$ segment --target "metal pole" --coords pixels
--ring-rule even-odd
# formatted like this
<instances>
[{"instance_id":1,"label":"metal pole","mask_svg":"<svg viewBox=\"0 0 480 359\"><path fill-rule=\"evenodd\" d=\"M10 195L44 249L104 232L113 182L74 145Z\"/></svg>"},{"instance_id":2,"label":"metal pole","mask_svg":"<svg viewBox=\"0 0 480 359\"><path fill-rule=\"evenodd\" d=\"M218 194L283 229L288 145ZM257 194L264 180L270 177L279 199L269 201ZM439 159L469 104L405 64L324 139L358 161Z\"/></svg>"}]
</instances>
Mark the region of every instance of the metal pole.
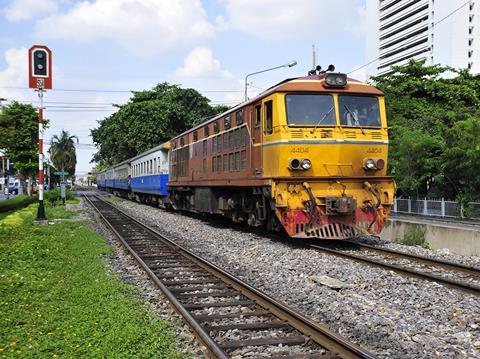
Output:
<instances>
[{"instance_id":1,"label":"metal pole","mask_svg":"<svg viewBox=\"0 0 480 359\"><path fill-rule=\"evenodd\" d=\"M277 69L285 67L292 67L296 65L297 63L296 61L292 61L288 63L283 65L273 67L259 71L247 74L245 77L244 86L244 100L247 101L248 99L248 77L252 75L258 74Z\"/></svg>"},{"instance_id":2,"label":"metal pole","mask_svg":"<svg viewBox=\"0 0 480 359\"><path fill-rule=\"evenodd\" d=\"M46 220L45 210L44 205L44 182L43 159L43 93L44 89L39 89L38 94L40 101L40 106L38 115L39 135L39 170L38 174L39 180L39 191L38 189L39 197L39 205L37 215L37 220Z\"/></svg>"}]
</instances>

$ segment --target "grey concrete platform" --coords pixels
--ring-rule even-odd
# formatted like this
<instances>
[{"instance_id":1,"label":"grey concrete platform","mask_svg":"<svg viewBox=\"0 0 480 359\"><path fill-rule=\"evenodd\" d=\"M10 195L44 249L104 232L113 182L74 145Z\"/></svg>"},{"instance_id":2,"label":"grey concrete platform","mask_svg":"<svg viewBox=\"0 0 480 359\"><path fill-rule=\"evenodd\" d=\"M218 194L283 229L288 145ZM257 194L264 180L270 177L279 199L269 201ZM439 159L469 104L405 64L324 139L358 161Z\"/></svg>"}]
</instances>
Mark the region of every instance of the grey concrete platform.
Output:
<instances>
[{"instance_id":1,"label":"grey concrete platform","mask_svg":"<svg viewBox=\"0 0 480 359\"><path fill-rule=\"evenodd\" d=\"M430 248L434 249L447 248L452 252L463 255L471 255L480 256L480 223L449 220L445 220L441 218L431 218L407 216L400 216L396 215L391 217L388 221L381 235L381 238L387 240L395 242L401 242L406 231L413 228L420 228L425 234L425 239L429 244Z\"/></svg>"}]
</instances>

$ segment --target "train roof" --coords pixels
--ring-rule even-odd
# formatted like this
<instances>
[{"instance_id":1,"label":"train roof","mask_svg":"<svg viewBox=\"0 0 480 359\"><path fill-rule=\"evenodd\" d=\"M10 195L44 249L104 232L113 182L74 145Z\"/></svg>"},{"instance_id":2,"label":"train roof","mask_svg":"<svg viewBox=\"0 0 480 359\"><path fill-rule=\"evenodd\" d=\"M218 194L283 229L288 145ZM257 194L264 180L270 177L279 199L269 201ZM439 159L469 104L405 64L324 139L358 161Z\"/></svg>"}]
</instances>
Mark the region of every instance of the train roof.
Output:
<instances>
[{"instance_id":1,"label":"train roof","mask_svg":"<svg viewBox=\"0 0 480 359\"><path fill-rule=\"evenodd\" d=\"M206 124L213 122L230 114L246 106L256 103L263 98L277 92L312 92L345 93L352 93L379 96L383 96L385 94L375 87L370 85L348 77L346 86L342 88L333 88L324 86L325 78L328 73L323 73L316 75L306 76L286 79L274 85L258 95L256 97L238 104L228 110L205 121L172 138L173 140L202 127Z\"/></svg>"},{"instance_id":2,"label":"train roof","mask_svg":"<svg viewBox=\"0 0 480 359\"><path fill-rule=\"evenodd\" d=\"M149 154L155 152L159 150L168 150L170 147L170 141L161 144L138 155L111 166L97 173L98 174L105 172L111 169L114 169L118 167L123 165L128 164L133 161Z\"/></svg>"}]
</instances>

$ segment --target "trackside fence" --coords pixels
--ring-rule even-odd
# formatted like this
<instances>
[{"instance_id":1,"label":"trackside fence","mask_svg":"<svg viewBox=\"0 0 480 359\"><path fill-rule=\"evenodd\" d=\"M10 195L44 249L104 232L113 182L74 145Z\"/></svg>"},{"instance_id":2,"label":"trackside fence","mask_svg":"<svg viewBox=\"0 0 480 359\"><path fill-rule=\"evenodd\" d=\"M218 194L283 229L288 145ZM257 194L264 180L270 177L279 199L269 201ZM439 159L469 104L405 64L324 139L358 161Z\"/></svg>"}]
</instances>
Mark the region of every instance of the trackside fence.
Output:
<instances>
[{"instance_id":1,"label":"trackside fence","mask_svg":"<svg viewBox=\"0 0 480 359\"><path fill-rule=\"evenodd\" d=\"M427 199L395 198L393 212L401 214L410 214L426 216L461 218L480 219L480 202L469 202L465 204L459 202L442 199Z\"/></svg>"}]
</instances>

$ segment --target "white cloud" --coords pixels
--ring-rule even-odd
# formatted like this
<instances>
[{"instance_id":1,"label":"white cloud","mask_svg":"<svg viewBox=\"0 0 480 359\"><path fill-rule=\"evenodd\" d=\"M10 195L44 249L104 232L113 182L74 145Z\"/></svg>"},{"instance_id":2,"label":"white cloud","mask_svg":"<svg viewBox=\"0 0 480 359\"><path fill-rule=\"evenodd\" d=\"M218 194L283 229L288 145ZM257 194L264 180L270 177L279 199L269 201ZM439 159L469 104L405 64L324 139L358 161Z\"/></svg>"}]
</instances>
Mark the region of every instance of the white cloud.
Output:
<instances>
[{"instance_id":1,"label":"white cloud","mask_svg":"<svg viewBox=\"0 0 480 359\"><path fill-rule=\"evenodd\" d=\"M311 32L310 38L319 38L340 31L358 31L360 27L351 25L362 22L357 0L297 0L293 1L289 0L224 0L226 8L227 20L231 27L254 36L266 39L279 39L292 38L302 35L304 36Z\"/></svg>"},{"instance_id":2,"label":"white cloud","mask_svg":"<svg viewBox=\"0 0 480 359\"><path fill-rule=\"evenodd\" d=\"M3 9L2 11L7 19L12 22L15 22L32 19L32 18L49 13L56 12L58 9L58 0L12 0L8 6Z\"/></svg>"},{"instance_id":3,"label":"white cloud","mask_svg":"<svg viewBox=\"0 0 480 359\"><path fill-rule=\"evenodd\" d=\"M211 49L207 47L200 46L193 49L189 52L185 58L182 66L176 70L174 75L176 79L180 81L184 87L189 86L209 91L210 90L216 91L221 90L227 91L220 94L222 97L213 97L214 102L224 102L231 105L240 102L243 96L242 91L243 88L242 81L236 77L229 71L223 68L221 62L215 58ZM212 98L213 93L204 93L207 97ZM226 92L228 91L237 91L235 92Z\"/></svg>"},{"instance_id":4,"label":"white cloud","mask_svg":"<svg viewBox=\"0 0 480 359\"><path fill-rule=\"evenodd\" d=\"M86 1L77 3L67 13L55 14L39 21L36 26L36 32L39 37L57 39L71 39L86 42L102 39L114 41L133 53L142 56L150 55L162 52L179 44L191 43L196 40L212 36L216 28L208 21L206 12L203 7L200 0L96 0L91 2Z\"/></svg>"},{"instance_id":5,"label":"white cloud","mask_svg":"<svg viewBox=\"0 0 480 359\"><path fill-rule=\"evenodd\" d=\"M184 60L183 66L176 70L176 74L182 77L221 78L230 79L234 77L228 70L222 69L220 61L214 57L211 49L207 47L203 47L199 46L191 50Z\"/></svg>"},{"instance_id":6,"label":"white cloud","mask_svg":"<svg viewBox=\"0 0 480 359\"><path fill-rule=\"evenodd\" d=\"M28 84L28 50L23 47L21 48L11 48L6 51L4 56L5 58L6 68L0 71L0 82L1 86L10 87L26 87ZM23 99L24 97L20 92L14 89L0 88L0 96L9 99Z\"/></svg>"}]
</instances>

